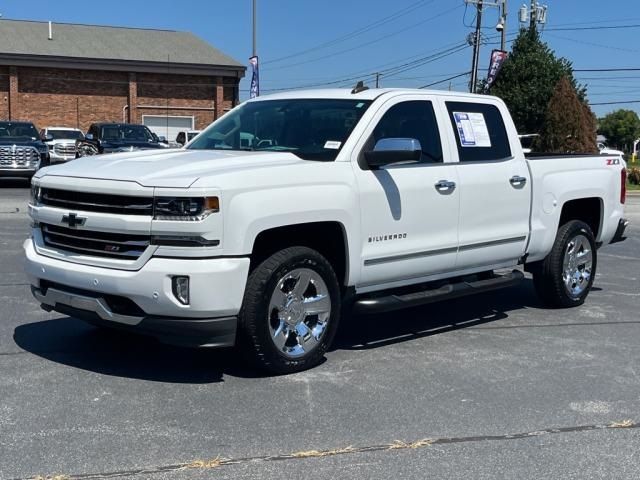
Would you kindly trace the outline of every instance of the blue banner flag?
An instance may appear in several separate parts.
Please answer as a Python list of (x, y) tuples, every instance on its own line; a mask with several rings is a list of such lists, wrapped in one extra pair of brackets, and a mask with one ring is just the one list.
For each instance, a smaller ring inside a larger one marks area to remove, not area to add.
[(258, 57), (254, 56), (249, 59), (253, 71), (250, 88), (250, 98), (254, 98), (259, 96), (259, 72)]

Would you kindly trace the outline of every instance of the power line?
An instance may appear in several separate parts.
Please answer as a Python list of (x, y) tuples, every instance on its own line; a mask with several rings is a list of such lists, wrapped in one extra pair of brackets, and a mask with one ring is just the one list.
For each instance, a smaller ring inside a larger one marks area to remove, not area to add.
[(432, 86), (452, 80), (460, 77), (469, 75), (472, 72), (471, 71), (465, 72), (464, 72), (435, 82), (418, 87), (419, 89), (423, 89), (428, 88)]
[(624, 101), (618, 101), (608, 102), (590, 103), (591, 106), (606, 105), (628, 104), (631, 104), (640, 103), (640, 100), (628, 100)]
[(435, 1), (420, 0), (394, 13), (365, 26), (355, 30), (349, 33), (334, 39), (304, 50), (263, 62), (263, 65), (274, 63), (308, 53), (326, 48), (345, 41), (355, 37), (393, 21)]
[(640, 71), (640, 68), (636, 67), (632, 67), (628, 68), (627, 67), (624, 67), (620, 68), (603, 68), (581, 69), (575, 69), (572, 71), (577, 72), (608, 72), (629, 71)]
[[(397, 35), (404, 33), (409, 30), (415, 28), (449, 13), (461, 7), (461, 4), (426, 19), (403, 28), (366, 42), (335, 52), (290, 64), (286, 64), (281, 66), (273, 67), (273, 69), (282, 70), (296, 67), (302, 65), (311, 63), (341, 55), (377, 43)], [(271, 69), (266, 69), (264, 70), (268, 71)]]
[(603, 26), (598, 26), (576, 27), (553, 27), (549, 28), (549, 27), (545, 28), (545, 31), (571, 31), (594, 30), (615, 29), (636, 28), (640, 28), (640, 24), (634, 24), (630, 25), (625, 25)]

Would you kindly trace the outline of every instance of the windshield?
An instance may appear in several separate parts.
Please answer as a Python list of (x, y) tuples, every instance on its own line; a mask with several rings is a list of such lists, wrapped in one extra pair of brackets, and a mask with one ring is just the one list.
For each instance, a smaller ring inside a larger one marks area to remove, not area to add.
[(152, 133), (146, 126), (140, 125), (110, 125), (102, 127), (102, 131), (101, 140), (108, 142), (135, 142), (139, 141), (144, 142), (153, 142), (154, 140)]
[(32, 124), (26, 123), (16, 123), (4, 122), (0, 124), (0, 141), (18, 141), (35, 140), (39, 138), (39, 135), (36, 129)]
[(54, 130), (50, 129), (46, 132), (53, 137), (53, 140), (65, 139), (69, 139), (73, 140), (85, 138), (81, 131), (73, 130)]
[(272, 100), (249, 102), (230, 112), (203, 132), (189, 145), (188, 149), (210, 149), (290, 152), (305, 160), (333, 161), (355, 126), (372, 101), (325, 99), (294, 99), (292, 100)]

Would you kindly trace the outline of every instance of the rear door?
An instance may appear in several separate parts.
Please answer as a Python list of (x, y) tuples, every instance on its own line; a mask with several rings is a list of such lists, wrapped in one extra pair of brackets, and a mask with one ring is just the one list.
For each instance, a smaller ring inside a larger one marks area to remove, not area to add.
[(499, 102), (491, 103), (477, 98), (463, 101), (449, 101), (445, 99), (444, 103), (449, 119), (449, 135), (454, 137), (459, 161), (456, 167), (460, 185), (460, 211), (458, 265), (459, 270), (502, 264), (514, 264), (524, 254), (529, 231), (531, 196), (531, 179), (524, 155), (518, 145), (512, 145), (510, 140), (519, 138), (511, 121), (505, 122), (503, 118), (509, 118), (507, 109)]
[[(430, 95), (403, 95), (388, 100), (377, 113), (354, 151), (354, 167), (361, 200), (362, 258), (361, 282), (356, 286), (361, 290), (376, 285), (392, 286), (394, 281), (415, 282), (427, 276), (455, 270), (458, 242), (458, 216), (459, 200), (457, 172), (447, 143), (440, 142), (446, 133), (444, 125), (436, 119), (439, 108)], [(377, 170), (367, 169), (363, 151), (372, 150), (376, 142), (384, 138), (412, 138), (420, 141), (423, 153), (419, 161), (390, 164)]]

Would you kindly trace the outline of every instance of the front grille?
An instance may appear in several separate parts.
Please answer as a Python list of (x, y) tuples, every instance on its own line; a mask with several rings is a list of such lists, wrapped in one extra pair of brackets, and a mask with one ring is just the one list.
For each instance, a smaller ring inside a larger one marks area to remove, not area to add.
[(75, 143), (66, 143), (64, 144), (55, 144), (53, 148), (55, 154), (65, 156), (74, 156), (76, 152), (76, 148)]
[(47, 188), (43, 188), (41, 192), (41, 203), (45, 205), (62, 208), (70, 210), (75, 210), (132, 215), (142, 215), (153, 216), (153, 201), (152, 197), (143, 197), (90, 193), (60, 190)]
[(37, 149), (33, 147), (15, 146), (4, 146), (0, 148), (0, 167), (25, 168), (37, 168), (40, 160), (40, 154)]
[(128, 260), (135, 260), (142, 255), (150, 243), (150, 235), (136, 235), (101, 232), (62, 227), (46, 224), (41, 224), (41, 228), (45, 246), (65, 251), (99, 257), (116, 258)]

